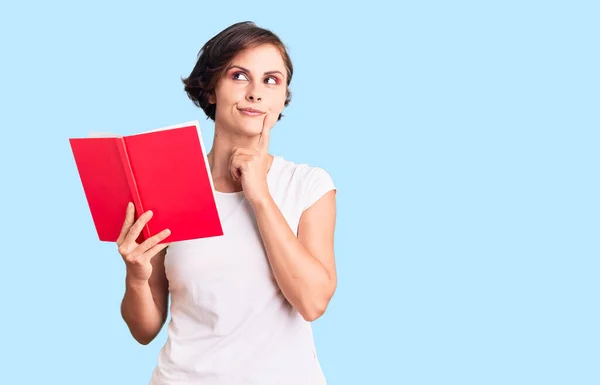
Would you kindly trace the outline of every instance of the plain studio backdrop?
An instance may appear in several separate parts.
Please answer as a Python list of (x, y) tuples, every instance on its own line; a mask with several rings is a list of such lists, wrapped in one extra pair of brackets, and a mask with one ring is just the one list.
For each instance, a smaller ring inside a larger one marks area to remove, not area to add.
[(13, 2), (0, 5), (0, 82), (2, 262), (0, 266), (2, 353), (0, 382), (8, 384), (147, 384), (166, 336), (166, 327), (148, 347), (135, 343), (119, 313), (126, 269), (115, 245), (98, 242), (67, 138), (85, 136), (90, 130), (130, 134), (198, 118), (207, 147), (212, 146), (213, 124), (186, 98), (180, 79), (190, 73), (203, 42), (236, 21), (251, 20), (278, 33), (288, 47), (295, 66), (292, 103), (272, 132), (271, 152), (297, 162), (321, 166), (330, 172), (339, 190), (336, 246), (339, 286), (326, 314), (313, 324), (318, 354), (329, 384), (600, 384), (599, 185), (599, 67), (600, 10), (594, 1), (397, 2), (372, 0), (356, 2), (116, 2)]

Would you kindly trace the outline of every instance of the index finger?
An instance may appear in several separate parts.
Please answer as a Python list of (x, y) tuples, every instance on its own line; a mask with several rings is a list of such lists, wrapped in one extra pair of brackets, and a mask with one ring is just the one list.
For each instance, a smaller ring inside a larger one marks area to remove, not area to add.
[(136, 241), (142, 231), (144, 227), (149, 221), (153, 215), (153, 213), (150, 209), (141, 215), (134, 223), (130, 228), (128, 232), (125, 237), (125, 242), (132, 244)]
[(269, 144), (270, 138), (270, 132), (272, 128), (276, 122), (278, 117), (278, 114), (271, 113), (267, 113), (263, 122), (263, 125), (259, 140), (258, 150), (263, 152), (267, 152)]
[(134, 220), (134, 210), (135, 212), (134, 206), (130, 201), (127, 206), (125, 219), (119, 236), (117, 240), (117, 244), (120, 246), (123, 242), (130, 228), (133, 224)]

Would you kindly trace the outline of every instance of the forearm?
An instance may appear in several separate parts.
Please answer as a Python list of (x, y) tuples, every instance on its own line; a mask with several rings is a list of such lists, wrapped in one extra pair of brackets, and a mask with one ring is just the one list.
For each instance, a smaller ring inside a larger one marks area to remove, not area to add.
[(153, 298), (151, 289), (147, 281), (141, 282), (133, 282), (126, 278), (126, 288), (121, 307), (121, 313), (124, 320), (128, 326), (133, 337), (140, 343), (145, 345), (151, 342), (161, 329), (165, 319), (164, 314), (158, 307)]
[(319, 260), (312, 255), (300, 242), (291, 229), (286, 220), (271, 197), (265, 199), (253, 204), (258, 226), (274, 276), (283, 294), (293, 307), (297, 309), (306, 320), (311, 321), (319, 317), (324, 311), (333, 291), (333, 280)]

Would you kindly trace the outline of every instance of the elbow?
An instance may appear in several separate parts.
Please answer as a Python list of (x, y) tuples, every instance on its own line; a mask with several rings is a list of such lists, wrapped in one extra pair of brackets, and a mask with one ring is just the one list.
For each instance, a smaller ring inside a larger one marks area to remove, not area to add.
[(134, 339), (141, 345), (145, 345), (144, 346), (148, 345), (153, 341), (156, 336), (157, 335), (152, 335), (146, 334), (148, 335), (137, 334), (139, 335), (133, 335)]
[(141, 329), (130, 323), (126, 322), (126, 324), (133, 339), (141, 345), (149, 345), (154, 339), (158, 333), (150, 333)]
[(304, 306), (302, 308), (299, 312), (305, 321), (310, 322), (316, 321), (318, 319), (324, 314), (328, 306), (333, 293), (317, 300), (312, 301)]
[(152, 339), (146, 338), (135, 338), (136, 341), (140, 344), (145, 346), (150, 344), (152, 341)]
[(314, 307), (310, 309), (306, 309), (300, 313), (305, 321), (310, 322), (316, 321), (319, 318), (324, 314), (325, 310), (324, 308), (318, 308)]
[(152, 330), (137, 329), (131, 326), (129, 328), (131, 336), (133, 337), (135, 341), (144, 346), (149, 345), (157, 336), (160, 330)]

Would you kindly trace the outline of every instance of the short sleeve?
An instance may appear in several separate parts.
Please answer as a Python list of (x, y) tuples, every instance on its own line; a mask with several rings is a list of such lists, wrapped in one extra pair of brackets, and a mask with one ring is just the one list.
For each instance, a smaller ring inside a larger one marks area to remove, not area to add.
[(302, 211), (306, 210), (321, 198), (326, 193), (332, 190), (336, 190), (336, 187), (330, 174), (322, 168), (316, 167), (310, 167), (305, 176), (302, 201)]

